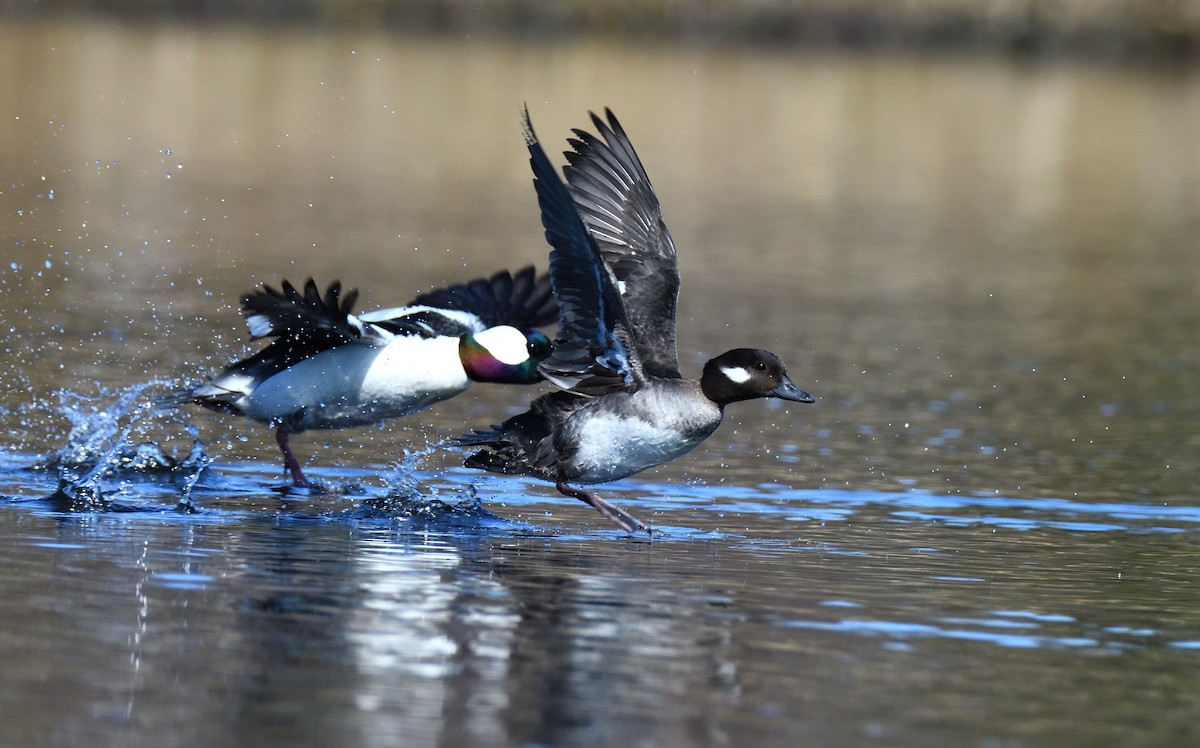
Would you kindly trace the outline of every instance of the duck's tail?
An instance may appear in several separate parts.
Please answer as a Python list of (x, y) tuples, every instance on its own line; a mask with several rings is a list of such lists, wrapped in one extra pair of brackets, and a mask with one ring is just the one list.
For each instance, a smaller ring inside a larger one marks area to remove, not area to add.
[(178, 389), (154, 399), (151, 404), (156, 408), (174, 408), (190, 404), (196, 404), (212, 411), (235, 415), (245, 415), (236, 401), (244, 396), (245, 392), (218, 387), (214, 382), (209, 381)]
[(506, 429), (507, 424), (494, 425), (489, 429), (478, 429), (456, 438), (453, 442), (461, 448), (484, 447), (466, 456), (464, 463), (466, 467), (484, 470), (489, 472), (512, 475), (532, 475), (536, 474), (524, 449), (510, 429)]
[(494, 473), (510, 475), (537, 475), (538, 473), (526, 465), (501, 452), (486, 450), (480, 450), (465, 457), (464, 463), (466, 467), (483, 470)]
[(456, 439), (456, 444), (461, 447), (483, 447), (478, 451), (468, 456), (465, 462), (466, 466), (498, 473), (526, 475), (556, 480), (557, 455), (553, 447), (554, 433), (558, 427), (583, 400), (571, 392), (551, 392), (534, 399), (529, 410), (488, 428), (475, 430)]

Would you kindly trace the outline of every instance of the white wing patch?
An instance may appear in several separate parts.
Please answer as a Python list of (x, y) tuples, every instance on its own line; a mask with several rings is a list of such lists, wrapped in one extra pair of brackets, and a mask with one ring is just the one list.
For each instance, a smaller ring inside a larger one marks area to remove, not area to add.
[[(357, 331), (360, 336), (364, 335), (366, 332), (366, 328), (363, 322), (355, 315), (351, 314), (347, 314), (347, 323)], [(376, 328), (374, 332), (381, 333), (386, 333), (386, 331)], [(390, 338), (392, 334), (388, 333), (388, 337)]]
[(725, 377), (732, 382), (740, 384), (748, 381), (751, 377), (750, 371), (744, 367), (721, 367), (720, 370)]
[(520, 364), (526, 361), (528, 357), (527, 340), (525, 335), (517, 329), (510, 326), (503, 325), (487, 329), (474, 335), (474, 339), (486, 349), (494, 358), (502, 363), (510, 365)]
[(431, 312), (459, 323), (473, 331), (482, 331), (484, 327), (477, 315), (465, 311), (445, 309), (421, 305), (405, 307), (398, 307), (376, 310), (356, 315), (360, 320), (370, 323), (390, 321), (425, 312)]
[[(246, 317), (246, 321), (251, 337), (256, 339), (272, 336), (278, 334), (270, 317), (263, 314), (255, 313)], [(361, 336), (366, 334), (366, 329), (362, 321), (353, 314), (347, 314), (347, 324), (351, 327)], [(376, 335), (389, 340), (393, 337), (391, 333), (376, 327), (373, 331)], [(317, 325), (310, 325), (311, 328)]]
[(272, 331), (272, 326), (270, 320), (267, 316), (259, 314), (253, 314), (246, 317), (246, 321), (251, 337), (256, 338), (268, 337)]

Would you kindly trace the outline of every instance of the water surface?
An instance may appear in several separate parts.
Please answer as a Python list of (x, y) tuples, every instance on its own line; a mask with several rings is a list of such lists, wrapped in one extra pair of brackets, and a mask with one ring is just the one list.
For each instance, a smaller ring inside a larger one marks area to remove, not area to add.
[[(1, 26), (0, 195), (3, 447), (0, 451), (0, 597), (6, 624), (0, 636), (0, 743), (18, 745), (843, 745), (1052, 746), (1184, 744), (1197, 738), (1197, 424), (1200, 419), (1199, 162), (1200, 81), (1194, 71), (962, 59), (812, 55), (689, 46), (566, 45), (206, 28), (36, 24)], [(236, 418), (144, 408), (146, 400), (251, 351), (237, 309), (239, 295), (261, 282), (339, 279), (361, 290), (363, 308), (396, 305), (429, 288), (546, 259), (516, 115), (525, 101), (551, 153), (590, 110), (612, 105), (641, 151), (678, 244), (684, 284), (679, 333), (685, 370), (730, 347), (755, 344), (778, 352), (817, 405), (752, 402), (731, 406), (725, 426), (693, 455), (602, 490), (660, 531), (654, 540), (631, 539), (544, 484), (466, 471), (446, 438), (519, 411), (540, 388), (479, 388), (417, 416), (376, 428), (303, 435), (293, 441), (308, 470), (333, 489), (323, 494), (288, 491), (268, 430)]]

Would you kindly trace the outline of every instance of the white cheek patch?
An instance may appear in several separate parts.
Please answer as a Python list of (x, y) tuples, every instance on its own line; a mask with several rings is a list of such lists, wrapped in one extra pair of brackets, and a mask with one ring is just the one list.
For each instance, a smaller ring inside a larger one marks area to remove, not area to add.
[(748, 381), (751, 377), (750, 371), (744, 367), (721, 367), (720, 370), (723, 375), (732, 382), (740, 384)]
[(474, 339), (481, 345), (497, 360), (504, 364), (511, 365), (521, 364), (528, 359), (527, 340), (524, 334), (512, 326), (496, 326), (475, 334)]

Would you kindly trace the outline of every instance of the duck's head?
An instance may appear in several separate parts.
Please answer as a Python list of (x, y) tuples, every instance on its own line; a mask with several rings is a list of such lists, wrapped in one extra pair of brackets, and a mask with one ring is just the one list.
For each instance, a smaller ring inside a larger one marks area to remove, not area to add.
[(550, 354), (552, 345), (548, 337), (539, 331), (523, 331), (507, 325), (502, 325), (489, 328), (480, 332), (465, 334), (460, 337), (459, 348), (460, 359), (469, 378), (474, 381), (513, 384), (528, 384), (538, 382), (543, 378), (537, 369), (538, 364)]
[(706, 363), (701, 380), (701, 387), (707, 397), (722, 406), (728, 403), (751, 399), (773, 397), (803, 403), (814, 403), (813, 396), (798, 388), (788, 375), (781, 359), (773, 353), (759, 349), (740, 348), (728, 351)]

